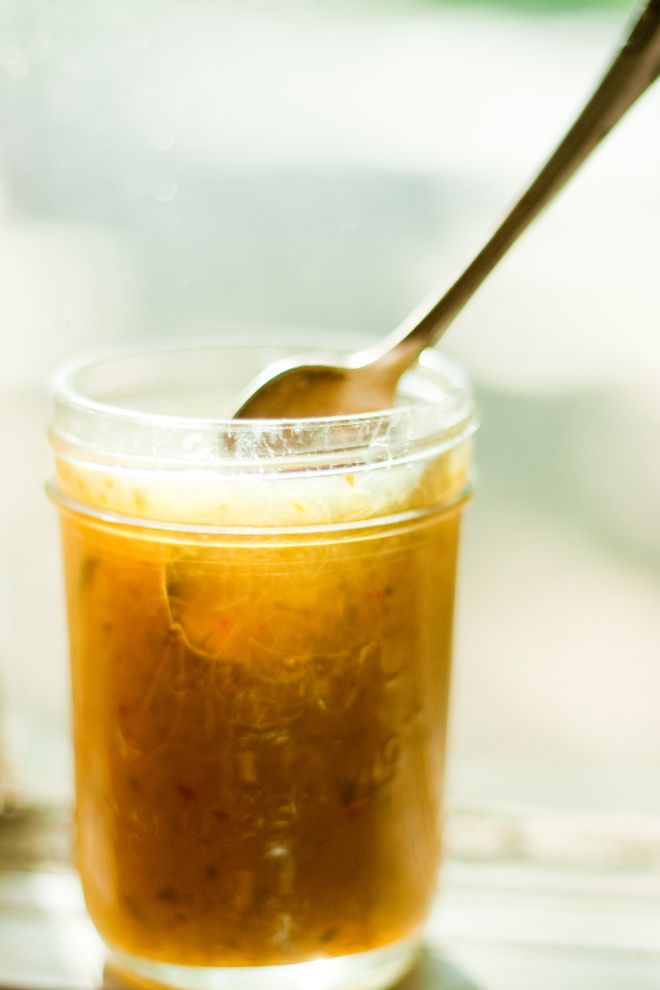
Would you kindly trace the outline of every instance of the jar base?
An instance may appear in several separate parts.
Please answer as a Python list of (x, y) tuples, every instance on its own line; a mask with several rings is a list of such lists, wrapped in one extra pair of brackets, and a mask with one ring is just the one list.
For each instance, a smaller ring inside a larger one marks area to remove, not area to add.
[(390, 987), (412, 967), (420, 947), (420, 937), (416, 936), (372, 950), (338, 957), (321, 958), (293, 964), (235, 967), (182, 966), (150, 960), (109, 949), (108, 966), (117, 972), (147, 980), (175, 990), (381, 990)]

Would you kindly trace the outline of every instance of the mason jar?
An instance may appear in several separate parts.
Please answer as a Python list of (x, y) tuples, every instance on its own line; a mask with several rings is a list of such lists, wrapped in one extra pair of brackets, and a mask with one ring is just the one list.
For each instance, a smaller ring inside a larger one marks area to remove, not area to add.
[(286, 348), (203, 346), (131, 352), (76, 363), (57, 375), (51, 436), (56, 468), (50, 491), (60, 513), (68, 606), (75, 748), (77, 862), (88, 910), (115, 967), (185, 990), (382, 988), (411, 966), (434, 893), (441, 852), (443, 775), (457, 550), (462, 510), (470, 490), (475, 409), (462, 373), (433, 351), (402, 379), (398, 406), (386, 411), (318, 420), (231, 420), (233, 397), (273, 359), (291, 353)]

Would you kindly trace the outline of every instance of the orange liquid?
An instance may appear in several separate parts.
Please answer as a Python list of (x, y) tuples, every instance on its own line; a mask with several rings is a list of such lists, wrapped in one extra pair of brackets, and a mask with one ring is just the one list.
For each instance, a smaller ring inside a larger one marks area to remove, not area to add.
[(100, 934), (112, 946), (135, 955), (180, 964), (236, 966), (291, 962), (368, 950), (413, 933), (424, 920), (434, 889), (440, 854), (440, 814), (459, 512), (455, 511), (401, 529), (372, 528), (367, 539), (339, 539), (332, 543), (251, 542), (194, 543), (117, 525), (102, 527), (66, 511), (62, 514), (71, 641), (77, 788), (77, 858), (89, 911)]

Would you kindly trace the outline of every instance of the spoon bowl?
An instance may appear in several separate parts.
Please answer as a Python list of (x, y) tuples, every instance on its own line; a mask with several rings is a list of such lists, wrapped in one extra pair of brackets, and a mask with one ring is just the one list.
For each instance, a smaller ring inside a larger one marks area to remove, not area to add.
[(235, 418), (308, 418), (365, 413), (394, 407), (396, 403), (396, 388), (398, 380), (405, 367), (399, 368), (391, 352), (383, 354), (367, 351), (354, 354), (342, 359), (335, 354), (320, 354), (307, 355), (303, 358), (291, 357), (273, 363), (251, 382), (244, 392)]

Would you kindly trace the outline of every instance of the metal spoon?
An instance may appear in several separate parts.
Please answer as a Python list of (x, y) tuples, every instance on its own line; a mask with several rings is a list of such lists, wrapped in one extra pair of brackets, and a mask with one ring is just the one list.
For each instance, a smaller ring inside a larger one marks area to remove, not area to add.
[(293, 358), (271, 364), (246, 390), (236, 418), (284, 418), (329, 416), (363, 412), (393, 407), (398, 379), (425, 348), (436, 343), (473, 294), (520, 235), (543, 208), (562, 188), (599, 143), (660, 73), (660, 0), (649, 0), (601, 82), (557, 148), (492, 236), (460, 276), (441, 298), (427, 300), (379, 344), (348, 357), (339, 364), (335, 357), (319, 354), (304, 360)]

